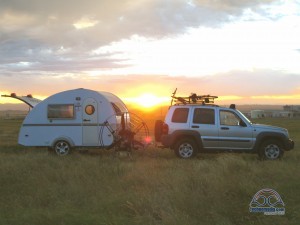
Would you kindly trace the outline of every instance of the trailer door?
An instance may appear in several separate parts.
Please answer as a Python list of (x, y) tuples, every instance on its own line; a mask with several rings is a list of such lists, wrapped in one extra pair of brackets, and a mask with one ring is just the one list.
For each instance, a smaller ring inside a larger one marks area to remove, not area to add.
[(82, 133), (83, 142), (83, 146), (98, 146), (99, 144), (99, 132), (98, 111), (98, 105), (96, 100), (92, 98), (88, 98), (84, 100), (82, 108), (83, 113), (82, 118), (82, 127), (83, 135)]

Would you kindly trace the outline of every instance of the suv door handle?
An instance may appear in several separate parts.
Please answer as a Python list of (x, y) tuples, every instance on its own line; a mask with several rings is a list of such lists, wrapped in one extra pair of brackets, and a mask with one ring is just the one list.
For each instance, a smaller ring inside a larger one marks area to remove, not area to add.
[(199, 128), (199, 126), (193, 125), (192, 124), (192, 128)]
[(227, 127), (221, 127), (221, 130), (229, 130), (229, 128)]
[(89, 119), (85, 119), (83, 120), (84, 122), (91, 121)]

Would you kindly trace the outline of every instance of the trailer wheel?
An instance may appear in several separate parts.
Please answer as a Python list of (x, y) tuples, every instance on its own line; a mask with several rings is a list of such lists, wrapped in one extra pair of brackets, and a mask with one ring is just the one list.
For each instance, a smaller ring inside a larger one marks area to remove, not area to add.
[(54, 149), (57, 155), (62, 156), (69, 154), (71, 152), (71, 148), (70, 144), (67, 141), (63, 140), (59, 140), (61, 141), (57, 141), (54, 145)]

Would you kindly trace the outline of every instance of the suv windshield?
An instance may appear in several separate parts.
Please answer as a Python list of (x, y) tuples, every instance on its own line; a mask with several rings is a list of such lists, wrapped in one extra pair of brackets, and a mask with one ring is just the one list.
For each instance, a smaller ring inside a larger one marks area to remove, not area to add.
[(242, 118), (248, 122), (249, 124), (253, 124), (245, 115), (238, 110), (236, 110)]

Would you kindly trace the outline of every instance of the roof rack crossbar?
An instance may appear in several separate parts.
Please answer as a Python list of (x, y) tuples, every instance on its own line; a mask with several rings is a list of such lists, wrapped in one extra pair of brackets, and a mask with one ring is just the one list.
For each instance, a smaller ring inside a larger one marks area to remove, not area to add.
[(190, 96), (182, 97), (176, 97), (177, 87), (174, 92), (172, 94), (171, 99), (172, 97), (171, 105), (173, 105), (173, 101), (176, 105), (181, 104), (185, 105), (188, 104), (196, 104), (209, 105), (214, 104), (214, 100), (219, 97), (218, 96), (206, 95), (198, 95), (195, 93), (191, 93), (191, 95)]

